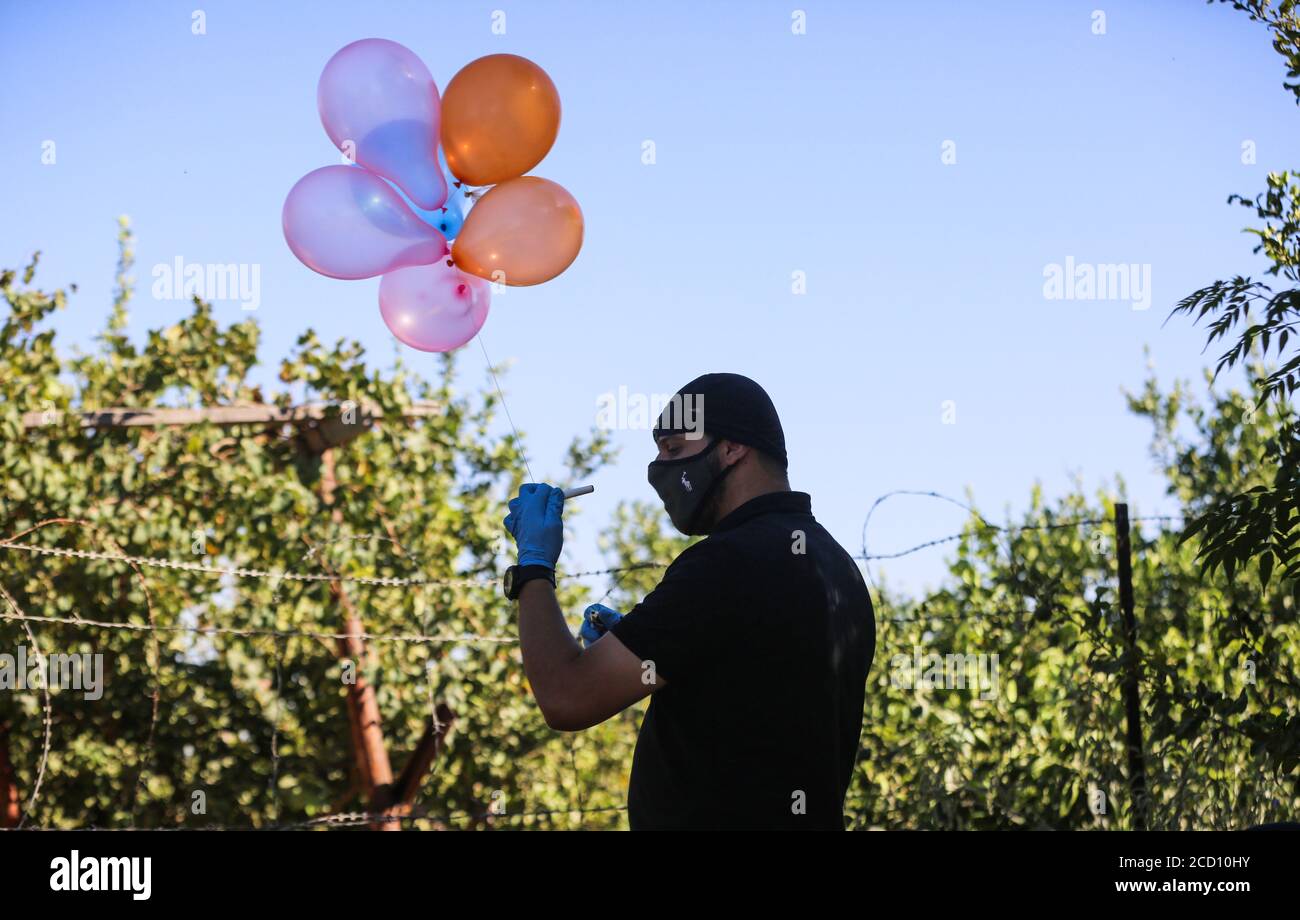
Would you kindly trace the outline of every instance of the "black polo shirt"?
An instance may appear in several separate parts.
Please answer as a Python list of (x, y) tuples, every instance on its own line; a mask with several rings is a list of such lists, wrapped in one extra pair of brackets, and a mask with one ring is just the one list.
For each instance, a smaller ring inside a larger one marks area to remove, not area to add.
[(871, 600), (857, 564), (812, 516), (808, 494), (780, 491), (753, 498), (726, 516), (706, 539), (686, 549), (668, 568), (660, 584), (610, 631), (667, 683), (652, 695), (636, 745), (628, 795), (629, 818), (632, 829), (743, 828), (843, 829), (843, 801), (854, 766), (862, 724), (865, 684), (874, 652), (875, 624)]

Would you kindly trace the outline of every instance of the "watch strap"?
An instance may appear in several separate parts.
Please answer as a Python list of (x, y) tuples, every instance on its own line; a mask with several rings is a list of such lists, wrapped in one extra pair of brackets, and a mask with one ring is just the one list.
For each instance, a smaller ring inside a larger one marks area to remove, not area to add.
[(556, 582), (554, 570), (548, 566), (540, 565), (520, 565), (512, 567), (512, 577), (510, 583), (509, 599), (514, 600), (518, 599), (524, 584), (535, 579), (544, 578), (554, 587)]

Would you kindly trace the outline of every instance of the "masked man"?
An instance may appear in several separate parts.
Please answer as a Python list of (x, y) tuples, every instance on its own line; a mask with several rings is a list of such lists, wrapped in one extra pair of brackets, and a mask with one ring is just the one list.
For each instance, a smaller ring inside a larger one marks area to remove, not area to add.
[(570, 633), (554, 593), (554, 567), (562, 547), (562, 492), (545, 484), (524, 484), (504, 523), (519, 547), (518, 565), (507, 571), (506, 593), (519, 602), (520, 637), (525, 673), (549, 726), (562, 731), (585, 730), (652, 694), (640, 731), (627, 796), (632, 829), (737, 828), (843, 829), (843, 800), (852, 775), (863, 717), (865, 684), (875, 648), (875, 621), (868, 591), (855, 561), (812, 516), (809, 494), (790, 491), (784, 434), (774, 406), (760, 385), (738, 374), (706, 374), (683, 387), (663, 412), (653, 433), (658, 453), (647, 474), (677, 530), (707, 537), (680, 553), (656, 588), (625, 616), (594, 604), (586, 613), (580, 645)]

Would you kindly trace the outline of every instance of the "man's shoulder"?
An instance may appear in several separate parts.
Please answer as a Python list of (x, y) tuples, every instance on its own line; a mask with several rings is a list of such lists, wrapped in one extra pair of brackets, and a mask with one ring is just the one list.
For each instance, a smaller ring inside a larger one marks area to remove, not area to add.
[(702, 565), (721, 564), (737, 561), (737, 549), (726, 541), (727, 534), (714, 534), (694, 543), (682, 550), (668, 567), (668, 572), (692, 569)]
[[(728, 558), (741, 564), (790, 555), (793, 547), (814, 546), (822, 552), (848, 553), (828, 531), (807, 512), (777, 512), (764, 515), (727, 530), (716, 533), (683, 551), (679, 559), (689, 551), (699, 549), (701, 554), (716, 558)], [(794, 554), (802, 554), (802, 549), (794, 549)]]

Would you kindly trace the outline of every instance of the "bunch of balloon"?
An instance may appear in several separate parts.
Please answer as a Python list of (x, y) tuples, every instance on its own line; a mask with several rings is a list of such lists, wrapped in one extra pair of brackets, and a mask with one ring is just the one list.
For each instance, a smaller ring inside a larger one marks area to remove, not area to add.
[(326, 133), (347, 159), (348, 165), (327, 166), (307, 174), (289, 191), (282, 213), (282, 226), (289, 248), (306, 266), (327, 277), (350, 280), (382, 276), (379, 292), (380, 313), (387, 326), (400, 341), (421, 351), (442, 352), (458, 348), (475, 336), (487, 318), (491, 286), (476, 273), (463, 271), (452, 261), (450, 243), (464, 230), (470, 190), (451, 172), (439, 148), (442, 106), (435, 80), (419, 57), (398, 42), (367, 38), (344, 47), (329, 60), (318, 82), (317, 105)]
[(457, 268), (477, 277), (512, 286), (534, 285), (555, 278), (573, 262), (581, 247), (584, 229), (582, 212), (573, 196), (556, 182), (525, 174), (543, 160), (558, 135), (561, 107), (558, 93), (547, 73), (530, 60), (511, 54), (492, 54), (469, 63), (453, 77), (442, 98), (441, 142), (452, 176), (469, 186), (493, 186), (477, 198), (452, 246), (452, 260)]

